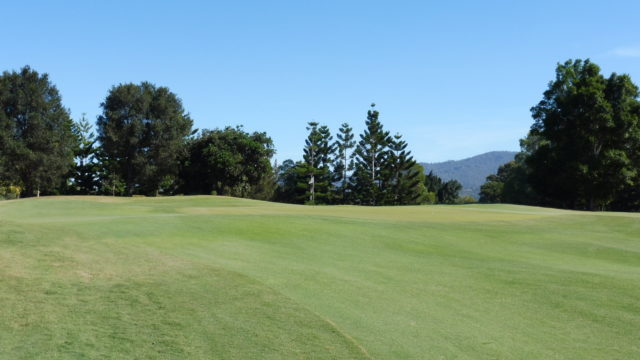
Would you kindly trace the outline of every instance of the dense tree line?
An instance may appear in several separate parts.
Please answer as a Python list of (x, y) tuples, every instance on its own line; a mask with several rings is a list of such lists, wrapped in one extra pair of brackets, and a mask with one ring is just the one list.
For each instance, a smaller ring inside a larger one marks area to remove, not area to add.
[(488, 177), (481, 190), (481, 201), (520, 203), (576, 209), (603, 210), (640, 210), (640, 92), (628, 75), (611, 74), (608, 78), (602, 75), (598, 66), (588, 60), (570, 60), (557, 66), (555, 80), (550, 83), (540, 102), (531, 109), (534, 122), (526, 138), (521, 141), (522, 150), (513, 162), (503, 165), (496, 174)]
[(392, 135), (385, 129), (379, 118), (379, 113), (373, 103), (367, 113), (364, 131), (356, 142), (351, 125), (343, 123), (334, 139), (329, 128), (316, 122), (309, 122), (307, 128), (309, 132), (304, 144), (302, 161), (287, 160), (277, 167), (277, 186), (274, 199), (281, 202), (316, 204), (398, 205), (437, 203), (455, 203), (459, 201), (458, 194), (462, 187), (456, 180), (445, 182), (432, 173), (425, 175), (424, 169), (412, 157), (407, 144), (400, 134)]
[(142, 195), (151, 196), (181, 194), (214, 194), (297, 203), (320, 204), (399, 205), (430, 203), (452, 203), (457, 201), (461, 185), (454, 181), (444, 182), (432, 173), (425, 176), (424, 170), (413, 158), (400, 134), (390, 135), (379, 120), (379, 113), (373, 104), (367, 113), (366, 128), (357, 141), (352, 128), (346, 123), (342, 124), (335, 138), (328, 127), (309, 121), (301, 161), (295, 162), (288, 160), (279, 166), (272, 166), (271, 160), (275, 152), (271, 138), (264, 132), (247, 133), (241, 126), (199, 131), (192, 129), (193, 122), (178, 96), (165, 87), (157, 86), (148, 82), (119, 84), (111, 88), (101, 105), (102, 110), (94, 127), (84, 116), (74, 122), (47, 74), (40, 74), (27, 66), (17, 72), (4, 72), (0, 78), (0, 197), (37, 196), (41, 194), (103, 194), (125, 196)]
[(230, 128), (198, 131), (192, 129), (192, 121), (178, 97), (167, 88), (144, 82), (140, 84), (122, 84), (112, 87), (101, 104), (102, 114), (98, 117), (95, 130), (85, 116), (74, 122), (63, 105), (57, 88), (51, 83), (47, 74), (40, 74), (27, 66), (19, 71), (5, 72), (0, 76), (0, 198), (28, 197), (43, 194), (107, 194), (111, 195), (210, 194), (217, 194), (270, 199), (275, 189), (275, 176), (270, 162), (274, 152), (272, 141), (265, 133), (248, 133), (239, 128)]
[[(219, 194), (300, 203), (323, 204), (396, 205), (459, 202), (460, 183), (453, 181), (444, 182), (432, 173), (428, 174), (415, 162), (401, 134), (392, 135), (384, 128), (374, 104), (368, 111), (363, 132), (357, 139), (348, 123), (343, 124), (334, 137), (328, 127), (310, 121), (301, 161), (288, 160), (272, 167), (273, 143), (266, 133), (247, 133), (240, 127), (197, 131), (177, 95), (168, 89), (147, 82), (113, 86), (101, 104), (102, 112), (94, 128), (84, 116), (74, 123), (57, 90), (46, 75), (24, 66), (20, 71), (3, 72), (0, 78), (0, 197), (37, 196), (41, 194), (108, 194), (112, 195)], [(640, 210), (640, 92), (628, 75), (603, 76), (598, 66), (588, 60), (571, 60), (557, 66), (556, 75), (538, 104), (531, 109), (534, 122), (528, 134), (521, 142), (522, 149), (513, 162), (503, 165), (496, 174), (488, 177), (481, 190), (481, 201), (518, 203), (578, 209)]]

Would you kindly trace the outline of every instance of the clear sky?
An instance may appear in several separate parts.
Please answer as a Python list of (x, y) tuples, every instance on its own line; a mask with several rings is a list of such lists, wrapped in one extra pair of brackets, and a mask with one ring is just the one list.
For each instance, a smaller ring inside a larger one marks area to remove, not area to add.
[(110, 86), (120, 83), (148, 81), (168, 87), (180, 97), (198, 129), (243, 124), (248, 131), (265, 131), (274, 139), (278, 160), (301, 158), (306, 122), (315, 120), (336, 130), (342, 122), (348, 122), (360, 133), (369, 104), (375, 101), (386, 129), (403, 134), (417, 160), (430, 162), (464, 158), (491, 150), (518, 150), (518, 139), (525, 135), (532, 122), (529, 109), (539, 101), (548, 82), (553, 79), (555, 64), (570, 58), (592, 58), (606, 73), (628, 73), (640, 84), (640, 1), (370, 1), (84, 1), (4, 1), (0, 4), (1, 70), (16, 70), (25, 65), (49, 74), (76, 120), (83, 112), (94, 121)]

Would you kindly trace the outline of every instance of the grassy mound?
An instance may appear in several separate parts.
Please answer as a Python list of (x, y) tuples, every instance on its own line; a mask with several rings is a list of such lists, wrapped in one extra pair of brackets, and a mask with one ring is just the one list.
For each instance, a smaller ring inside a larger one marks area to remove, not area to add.
[(217, 197), (132, 198), (86, 197), (59, 197), (0, 202), (0, 355), (9, 358), (401, 358), (640, 358), (640, 216), (629, 214), (599, 214), (505, 205), (394, 207), (308, 207)]

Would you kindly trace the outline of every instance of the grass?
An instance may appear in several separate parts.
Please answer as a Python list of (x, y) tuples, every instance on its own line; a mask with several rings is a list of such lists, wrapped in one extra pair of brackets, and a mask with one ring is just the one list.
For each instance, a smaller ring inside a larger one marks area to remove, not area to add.
[(481, 205), (402, 207), (297, 206), (228, 198), (204, 197), (150, 198), (62, 197), (0, 202), (0, 358), (150, 358), (246, 359), (250, 358), (459, 359), (528, 358), (551, 359), (640, 359), (640, 216), (634, 214), (577, 212), (507, 205)]

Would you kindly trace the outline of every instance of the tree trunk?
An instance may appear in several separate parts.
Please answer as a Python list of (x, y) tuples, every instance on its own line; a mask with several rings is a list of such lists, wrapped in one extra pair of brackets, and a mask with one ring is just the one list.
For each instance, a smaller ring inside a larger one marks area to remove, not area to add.
[(342, 190), (342, 204), (346, 204), (346, 197), (347, 167), (347, 156), (346, 147), (343, 152), (343, 169)]
[(310, 201), (312, 201), (312, 203), (315, 199), (315, 179), (314, 174), (311, 174), (311, 178), (310, 181), (311, 185), (310, 194)]

